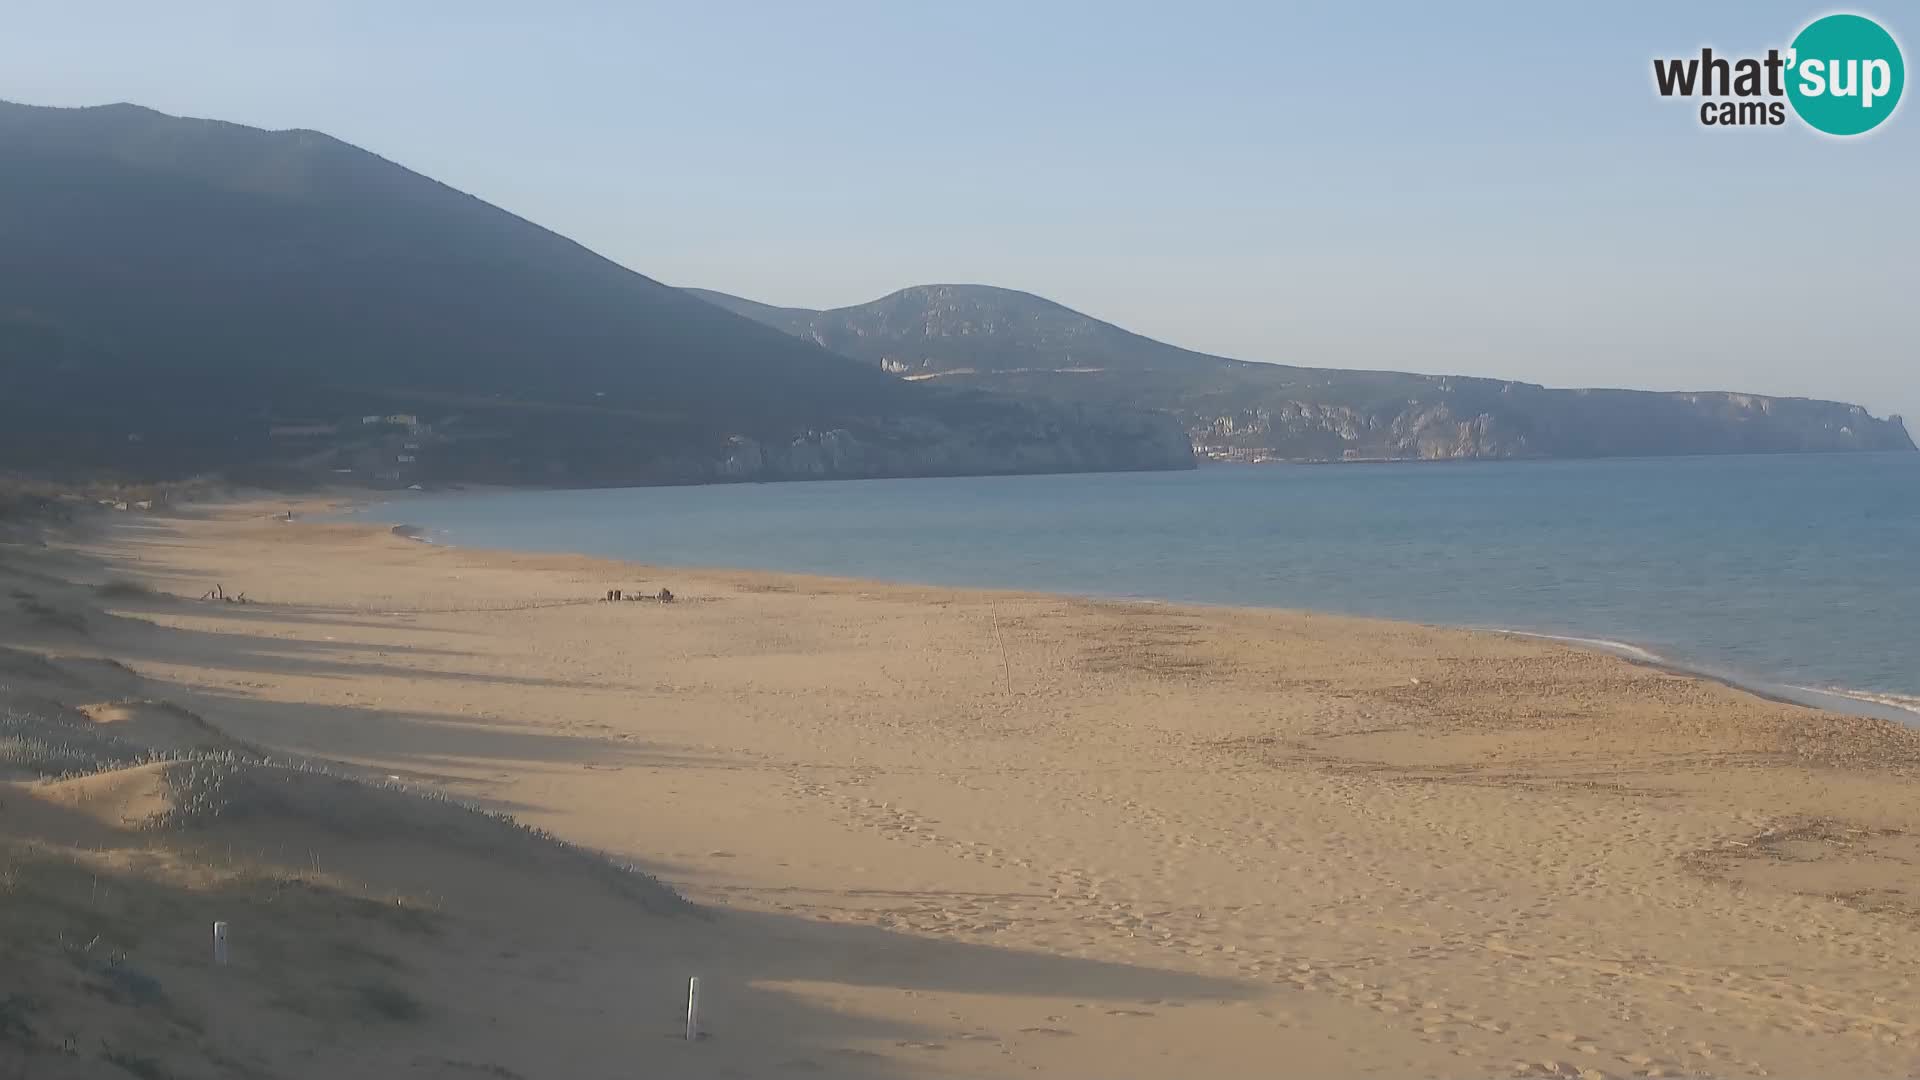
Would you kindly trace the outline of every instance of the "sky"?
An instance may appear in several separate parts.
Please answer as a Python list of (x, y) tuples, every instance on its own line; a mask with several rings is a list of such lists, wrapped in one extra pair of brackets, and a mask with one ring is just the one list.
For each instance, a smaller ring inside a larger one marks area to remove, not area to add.
[[(1097, 2), (584, 2), (0, 0), (0, 99), (55, 106), (130, 101), (171, 113), (330, 133), (552, 228), (645, 275), (786, 306), (842, 307), (918, 283), (973, 282), (1023, 289), (1178, 345), (1252, 360), (1481, 375), (1559, 385), (1736, 390), (1845, 399), (1920, 420), (1920, 104), (1911, 101), (1870, 136), (1839, 141), (1801, 127), (1706, 129), (1694, 104), (1657, 97), (1650, 72), (1654, 57), (1764, 54), (1831, 7), (1775, 2), (1544, 4)], [(1852, 10), (1878, 18), (1915, 58), (1920, 6), (1884, 0)]]

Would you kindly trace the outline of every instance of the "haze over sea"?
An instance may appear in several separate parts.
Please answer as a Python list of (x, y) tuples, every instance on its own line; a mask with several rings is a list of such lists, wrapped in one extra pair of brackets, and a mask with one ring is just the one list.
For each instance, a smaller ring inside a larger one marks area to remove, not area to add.
[(1844, 690), (1859, 710), (1920, 722), (1920, 454), (1892, 453), (1570, 461), (1204, 467), (1195, 472), (889, 480), (410, 496), (365, 509), (366, 516), (419, 526), (431, 541), (467, 546), (592, 554), (664, 566), (739, 567), (944, 585), (998, 587), (1161, 600), (1295, 608), (1585, 638), (1802, 699), (1791, 687)]

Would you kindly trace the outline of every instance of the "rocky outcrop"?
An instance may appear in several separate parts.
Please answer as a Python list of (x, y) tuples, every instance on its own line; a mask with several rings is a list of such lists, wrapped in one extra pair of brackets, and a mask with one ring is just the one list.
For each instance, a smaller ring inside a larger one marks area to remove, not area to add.
[(1854, 404), (1731, 393), (1681, 393), (1564, 389), (1501, 380), (1253, 363), (1189, 351), (1146, 338), (1027, 293), (976, 285), (937, 285), (906, 289), (866, 304), (826, 311), (770, 307), (718, 293), (694, 291), (703, 300), (896, 374), (1023, 397), (1170, 411), (1208, 454), (1309, 460), (1511, 458), (1914, 449), (1899, 416), (1879, 420)]
[(1373, 410), (1289, 400), (1221, 415), (1183, 411), (1182, 419), (1200, 445), (1227, 449), (1258, 448), (1276, 457), (1305, 460), (1578, 457), (1718, 453), (1911, 450), (1915, 447), (1899, 415), (1877, 420), (1860, 407), (1841, 403), (1724, 393), (1665, 394), (1624, 391), (1553, 390), (1524, 384), (1492, 384), (1492, 392), (1479, 380), (1440, 380), (1436, 393)]

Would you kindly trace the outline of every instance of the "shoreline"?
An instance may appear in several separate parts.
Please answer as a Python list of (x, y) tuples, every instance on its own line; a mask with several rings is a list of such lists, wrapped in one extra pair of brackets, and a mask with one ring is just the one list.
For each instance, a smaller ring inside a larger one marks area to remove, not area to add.
[[(1772, 702), (1889, 721), (1920, 729), (1920, 700), (1888, 692), (1835, 688), (1825, 689), (1788, 684), (1720, 670), (1710, 666), (1679, 661), (1633, 643), (1496, 627), (1462, 626), (1458, 629), (1475, 630), (1574, 645), (1678, 675), (1709, 680)], [(1904, 705), (1888, 698), (1913, 700), (1913, 705)]]
[[(321, 524), (365, 525), (405, 541), (439, 549), (502, 557), (547, 556), (585, 561), (642, 573), (677, 571), (691, 575), (735, 579), (759, 575), (816, 582), (844, 589), (901, 588), (1146, 606), (1173, 609), (1187, 608), (1363, 621), (1548, 642), (1611, 657), (1668, 674), (1707, 681), (1768, 702), (1846, 716), (1885, 721), (1920, 730), (1920, 698), (1883, 690), (1796, 685), (1674, 658), (1633, 642), (1502, 626), (1438, 622), (1275, 605), (1213, 603), (1164, 597), (986, 585), (955, 585), (912, 579), (871, 578), (769, 568), (659, 563), (559, 549), (529, 549), (462, 545), (434, 539), (429, 528), (398, 520), (373, 522), (364, 516), (386, 505), (398, 505), (391, 491), (369, 500), (364, 492), (327, 490), (288, 504), (317, 503), (303, 508), (297, 526), (313, 524), (308, 515), (318, 512)], [(218, 514), (259, 500), (240, 496), (195, 504), (198, 508)], [(474, 487), (431, 495), (481, 496), (515, 492), (568, 490)]]
[[(434, 538), (430, 529), (395, 519), (384, 523), (409, 540), (440, 547), (483, 552), (560, 555), (623, 562), (639, 568), (722, 575), (760, 573), (815, 577), (855, 585), (862, 583), (925, 588), (977, 589), (1099, 601), (1293, 613), (1395, 622), (1441, 629), (1502, 634), (1581, 647), (1676, 674), (1710, 680), (1771, 701), (1824, 711), (1884, 720), (1920, 729), (1920, 696), (1873, 688), (1807, 686), (1700, 662), (1678, 659), (1634, 642), (1502, 625), (1445, 622), (1280, 605), (1214, 603), (1181, 598), (1005, 585), (957, 585), (911, 578), (873, 578), (762, 567), (739, 567), (699, 564), (659, 564), (553, 548), (468, 547)], [(383, 506), (402, 506), (392, 499), (339, 504), (328, 515), (337, 520), (363, 521)], [(430, 494), (464, 496), (468, 491)], [(505, 488), (470, 493), (497, 494)]]
[[(1131, 594), (1086, 592), (1007, 585), (955, 585), (915, 579), (874, 578), (773, 568), (661, 563), (561, 549), (467, 546), (433, 538), (431, 529), (400, 520), (372, 522), (362, 515), (396, 502), (392, 491), (369, 500), (364, 492), (331, 489), (285, 503), (300, 508), (300, 520), (287, 522), (298, 529), (320, 524), (358, 526), (432, 549), (510, 560), (526, 557), (548, 557), (654, 576), (664, 572), (733, 581), (760, 578), (790, 579), (845, 590), (929, 590), (971, 595), (1135, 606), (1176, 611), (1187, 609), (1254, 615), (1264, 614), (1370, 623), (1437, 631), (1492, 635), (1554, 644), (1620, 660), (1670, 675), (1702, 680), (1767, 702), (1864, 719), (1891, 722), (1920, 731), (1920, 698), (1889, 691), (1790, 684), (1674, 658), (1633, 642), (1496, 625), (1437, 622), (1324, 609), (1254, 604), (1233, 604)], [(217, 516), (261, 501), (246, 494), (192, 504), (194, 508)], [(470, 486), (457, 491), (427, 492), (431, 495), (480, 496), (529, 491), (563, 491), (567, 489)], [(559, 605), (594, 602), (590, 597), (555, 602)], [(108, 520), (111, 525), (138, 529), (135, 523)]]
[[(85, 607), (84, 634), (0, 608), (24, 645), (98, 691), (44, 678), (35, 692), (134, 724), (185, 716), (275, 758), (312, 759), (486, 808), (660, 878), (711, 917), (661, 923), (590, 897), (573, 878), (509, 886), (513, 865), (384, 849), (384, 831), (326, 834), (324, 866), (364, 873), (357, 888), (441, 897), (447, 944), (406, 943), (408, 980), (430, 1011), (426, 1024), (361, 1045), (389, 1072), (456, 1035), (506, 1070), (533, 1076), (563, 1052), (593, 1077), (632, 1069), (634, 999), (663, 1016), (699, 974), (715, 1036), (664, 1063), (674, 1075), (1006, 1076), (1159, 1080), (1176, 1073), (1247, 1077), (1277, 1058), (1315, 1075), (1538, 1075), (1901, 1075), (1920, 1027), (1891, 1011), (1920, 956), (1920, 733), (1888, 722), (1791, 706), (1568, 643), (1338, 615), (926, 586), (779, 573), (671, 570), (615, 560), (421, 544), (371, 522), (272, 521), (283, 499), (136, 521), (113, 515), (44, 549), (6, 552), (0, 574), (51, 609)], [(598, 602), (614, 586), (671, 586), (674, 605)], [(302, 1078), (338, 1074), (344, 1063), (327, 1050), (276, 1071)], [(214, 579), (249, 604), (195, 602)]]

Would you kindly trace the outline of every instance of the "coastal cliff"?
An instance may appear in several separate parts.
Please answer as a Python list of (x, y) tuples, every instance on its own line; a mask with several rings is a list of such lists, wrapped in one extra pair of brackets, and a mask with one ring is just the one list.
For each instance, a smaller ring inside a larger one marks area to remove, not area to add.
[(983, 285), (931, 285), (904, 289), (866, 304), (828, 310), (776, 307), (706, 290), (687, 290), (709, 303), (912, 381), (985, 390), (1013, 396), (1165, 411), (1177, 417), (1197, 447), (1210, 458), (1305, 461), (1636, 456), (1769, 452), (1913, 450), (1915, 446), (1898, 415), (1881, 420), (1854, 404), (1726, 392), (1670, 393), (1604, 389), (1557, 389), (1511, 380), (1256, 363), (1200, 353), (1144, 337), (1031, 294)]
[(1275, 456), (1302, 459), (1380, 458), (1432, 460), (1498, 458), (1643, 456), (1768, 452), (1911, 451), (1915, 446), (1899, 415), (1878, 420), (1860, 406), (1834, 402), (1716, 392), (1671, 394), (1607, 390), (1555, 390), (1524, 384), (1444, 379), (1431, 395), (1375, 409), (1293, 400), (1216, 413), (1184, 409), (1181, 414), (1198, 443), (1217, 452), (1259, 448)]

